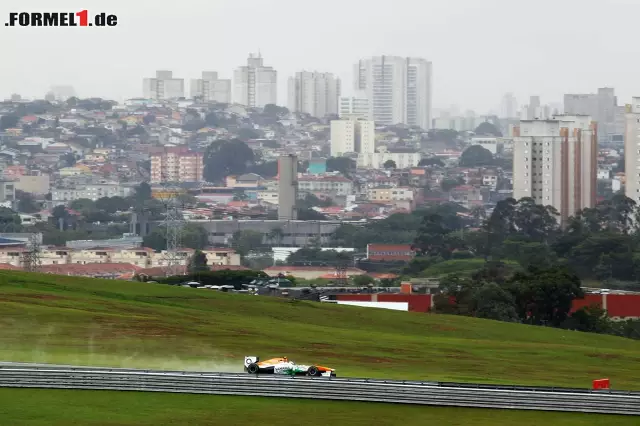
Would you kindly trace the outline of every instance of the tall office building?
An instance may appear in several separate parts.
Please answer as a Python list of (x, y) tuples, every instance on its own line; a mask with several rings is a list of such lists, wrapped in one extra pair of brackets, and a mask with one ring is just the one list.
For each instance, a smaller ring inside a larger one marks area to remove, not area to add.
[(231, 88), (232, 84), (230, 79), (219, 79), (217, 72), (211, 71), (203, 71), (201, 79), (192, 79), (190, 83), (190, 92), (191, 98), (199, 98), (205, 102), (231, 103)]
[(616, 121), (621, 121), (623, 117), (615, 117), (620, 110), (617, 106), (617, 100), (614, 88), (598, 88), (597, 93), (585, 94), (564, 94), (564, 110), (565, 114), (573, 114), (590, 115), (598, 122), (599, 136), (600, 142), (607, 142), (611, 140), (622, 131), (619, 125), (616, 125)]
[(560, 214), (561, 223), (565, 224), (567, 219), (581, 209), (595, 207), (596, 201), (597, 155), (598, 151), (597, 132), (597, 125), (589, 116), (563, 115), (550, 120), (521, 120), (519, 126), (514, 129), (513, 197), (517, 199), (531, 197), (537, 204), (550, 205), (556, 208)]
[(246, 66), (242, 66), (236, 69), (234, 73), (234, 102), (249, 107), (263, 108), (266, 104), (277, 104), (277, 71), (269, 66), (264, 66), (263, 59), (260, 54), (256, 55), (250, 54)]
[(626, 179), (625, 190), (625, 195), (640, 205), (640, 97), (633, 97), (631, 105), (626, 105), (624, 142), (625, 146), (624, 152), (625, 154), (625, 175)]
[(500, 110), (500, 118), (514, 118), (518, 116), (518, 104), (516, 99), (513, 93), (506, 93), (502, 99)]
[(278, 220), (297, 220), (297, 213), (296, 204), (298, 188), (298, 160), (296, 155), (284, 155), (279, 157), (278, 162)]
[(302, 71), (304, 72), (298, 72), (288, 80), (288, 107), (290, 111), (307, 113), (314, 117), (321, 118), (331, 114), (338, 114), (338, 102), (341, 92), (341, 80), (330, 73), (323, 73)]
[(355, 91), (364, 91), (369, 102), (370, 118), (377, 123), (386, 125), (403, 124), (418, 126), (424, 129), (431, 129), (432, 119), (432, 63), (423, 58), (406, 58), (395, 56), (378, 56), (359, 61), (355, 66), (354, 73)]
[(332, 120), (330, 126), (331, 150), (331, 156), (338, 157), (348, 153), (369, 154), (375, 152), (375, 123), (355, 116), (346, 116), (338, 120)]
[(338, 114), (340, 118), (351, 116), (362, 118), (367, 120), (371, 120), (371, 117), (369, 105), (369, 101), (365, 93), (359, 92), (353, 96), (345, 97), (340, 97), (339, 102), (339, 110)]
[(52, 86), (50, 90), (54, 97), (58, 101), (65, 101), (72, 97), (76, 97), (76, 91), (72, 86), (64, 85), (62, 86)]
[(173, 78), (172, 71), (161, 70), (156, 72), (156, 78), (145, 78), (143, 81), (143, 97), (147, 99), (163, 100), (170, 99), (174, 99), (184, 97), (184, 79)]

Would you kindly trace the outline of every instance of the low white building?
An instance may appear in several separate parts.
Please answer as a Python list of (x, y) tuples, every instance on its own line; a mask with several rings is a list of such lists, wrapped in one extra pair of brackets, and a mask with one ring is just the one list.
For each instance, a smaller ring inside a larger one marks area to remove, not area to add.
[(341, 176), (328, 176), (306, 175), (298, 177), (298, 190), (300, 194), (305, 193), (309, 193), (320, 192), (342, 196), (351, 195), (353, 191), (353, 184), (351, 180)]
[(52, 200), (54, 205), (60, 204), (81, 199), (88, 199), (95, 201), (104, 197), (127, 197), (133, 193), (134, 187), (122, 185), (114, 182), (105, 182), (101, 183), (92, 183), (85, 185), (71, 185), (67, 187), (52, 188)]
[(499, 138), (491, 137), (471, 137), (471, 145), (479, 145), (491, 152), (494, 155), (501, 151), (501, 142)]
[(417, 166), (422, 157), (422, 154), (417, 152), (413, 153), (405, 153), (378, 152), (376, 153), (369, 153), (359, 154), (357, 160), (357, 168), (383, 169), (385, 162), (392, 160), (398, 169), (404, 169)]

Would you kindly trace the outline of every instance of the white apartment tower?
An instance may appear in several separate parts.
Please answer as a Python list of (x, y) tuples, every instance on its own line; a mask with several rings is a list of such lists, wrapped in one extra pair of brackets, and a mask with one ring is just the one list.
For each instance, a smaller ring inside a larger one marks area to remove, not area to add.
[(338, 114), (340, 118), (350, 116), (354, 116), (368, 120), (372, 120), (370, 113), (369, 101), (365, 93), (361, 91), (353, 96), (347, 97), (340, 97), (339, 102), (339, 110)]
[(406, 58), (395, 56), (378, 56), (359, 61), (354, 67), (355, 91), (364, 91), (369, 102), (370, 118), (377, 123), (386, 125), (403, 124), (418, 126), (424, 129), (431, 129), (432, 117), (432, 63), (423, 58)]
[(625, 155), (625, 172), (626, 178), (625, 191), (625, 195), (640, 205), (640, 97), (632, 97), (632, 104), (626, 106), (625, 123), (625, 132), (624, 139), (625, 147), (624, 151)]
[(288, 107), (290, 111), (307, 113), (314, 117), (321, 118), (331, 114), (338, 114), (338, 100), (341, 93), (341, 80), (330, 73), (323, 73), (302, 71), (289, 78), (288, 83)]
[(554, 206), (560, 214), (561, 223), (565, 224), (567, 219), (581, 209), (594, 207), (596, 203), (597, 173), (597, 124), (591, 120), (591, 116), (569, 115), (561, 115), (549, 120), (521, 120), (519, 126), (514, 129), (513, 197), (518, 200), (527, 197), (531, 198), (538, 204)]
[(263, 108), (267, 104), (277, 104), (277, 71), (269, 66), (264, 66), (263, 59), (260, 54), (256, 55), (250, 53), (246, 66), (242, 66), (236, 69), (234, 73), (234, 102), (249, 107)]
[(230, 79), (219, 79), (217, 72), (211, 71), (203, 71), (201, 79), (192, 79), (190, 83), (190, 92), (191, 98), (199, 98), (205, 102), (231, 103), (231, 88), (232, 84)]
[(369, 154), (375, 152), (375, 123), (355, 116), (346, 116), (339, 120), (332, 120), (330, 129), (331, 147), (331, 156), (338, 157), (348, 153)]
[(158, 70), (155, 78), (145, 78), (143, 81), (143, 97), (147, 99), (161, 100), (174, 99), (184, 97), (184, 79), (173, 78), (172, 71)]

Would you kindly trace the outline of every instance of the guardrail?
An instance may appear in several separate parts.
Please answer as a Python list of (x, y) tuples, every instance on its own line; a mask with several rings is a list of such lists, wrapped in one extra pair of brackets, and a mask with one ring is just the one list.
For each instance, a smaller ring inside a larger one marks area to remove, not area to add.
[(371, 379), (290, 377), (283, 376), (215, 373), (205, 372), (141, 370), (63, 366), (33, 366), (16, 364), (12, 365), (0, 365), (0, 387), (134, 391), (300, 398), (327, 400), (341, 400), (443, 406), (575, 412), (629, 415), (640, 415), (640, 393), (620, 391), (596, 391), (580, 389), (502, 386), (410, 381), (391, 381)]

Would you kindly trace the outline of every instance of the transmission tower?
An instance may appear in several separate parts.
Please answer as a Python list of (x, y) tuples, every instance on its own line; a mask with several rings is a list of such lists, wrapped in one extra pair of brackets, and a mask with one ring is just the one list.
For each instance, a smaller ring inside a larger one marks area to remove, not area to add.
[(34, 233), (30, 235), (28, 243), (28, 251), (25, 255), (24, 265), (24, 269), (29, 272), (39, 272), (41, 265), (41, 251), (40, 238), (38, 234)]
[(180, 264), (186, 259), (179, 256), (179, 252), (182, 247), (182, 234), (184, 223), (183, 210), (184, 206), (180, 201), (179, 197), (180, 189), (169, 182), (162, 183), (163, 193), (161, 199), (165, 208), (165, 218), (163, 223), (167, 245), (165, 254), (166, 268), (166, 276), (180, 275), (184, 270), (184, 266)]

